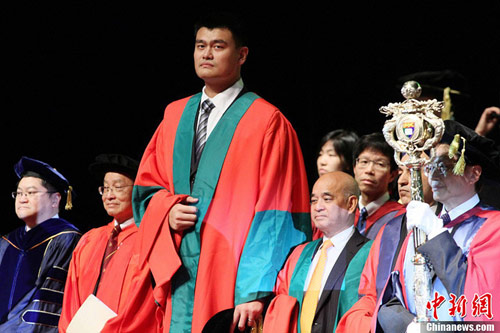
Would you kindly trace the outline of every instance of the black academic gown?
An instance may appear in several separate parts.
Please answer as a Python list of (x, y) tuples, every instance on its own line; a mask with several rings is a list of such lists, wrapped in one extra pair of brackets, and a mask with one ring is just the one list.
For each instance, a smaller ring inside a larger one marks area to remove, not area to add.
[(42, 223), (27, 232), (24, 226), (17, 229), (0, 239), (0, 332), (57, 332), (57, 327), (62, 305), (63, 295), (66, 277), (73, 250), (80, 238), (81, 234), (75, 226), (60, 218), (53, 218)]

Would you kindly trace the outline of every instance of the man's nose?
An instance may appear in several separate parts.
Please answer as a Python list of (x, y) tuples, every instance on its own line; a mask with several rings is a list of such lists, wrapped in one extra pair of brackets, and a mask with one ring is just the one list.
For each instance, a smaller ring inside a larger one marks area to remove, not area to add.
[(212, 59), (213, 56), (212, 49), (211, 47), (206, 47), (204, 50), (202, 55), (204, 59)]

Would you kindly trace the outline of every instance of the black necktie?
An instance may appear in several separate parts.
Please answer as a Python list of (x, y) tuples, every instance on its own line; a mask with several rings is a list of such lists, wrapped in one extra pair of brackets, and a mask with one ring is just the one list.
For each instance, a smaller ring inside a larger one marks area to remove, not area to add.
[(198, 162), (205, 144), (207, 139), (207, 124), (209, 115), (212, 110), (215, 106), (208, 98), (201, 104), (201, 113), (199, 122), (196, 133), (195, 153), (196, 159)]

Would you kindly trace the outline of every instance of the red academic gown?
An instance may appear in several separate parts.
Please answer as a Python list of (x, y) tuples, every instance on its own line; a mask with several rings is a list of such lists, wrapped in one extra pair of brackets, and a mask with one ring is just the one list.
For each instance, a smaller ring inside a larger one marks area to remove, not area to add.
[[(105, 249), (114, 226), (114, 220), (105, 226), (88, 231), (81, 239), (76, 247), (70, 264), (66, 286), (62, 312), (59, 324), (59, 332), (65, 332), (69, 323), (82, 304), (94, 290), (98, 278)], [(132, 254), (132, 248), (139, 228), (134, 224), (121, 231), (118, 235), (118, 248), (108, 264), (106, 271), (101, 277), (100, 284), (96, 297), (104, 303), (117, 314), (123, 310), (129, 290), (131, 279), (126, 278)]]
[[(467, 301), (466, 306), (466, 314), (463, 320), (468, 321), (487, 321), (491, 319), (481, 312), (474, 316), (473, 310), (475, 294), (480, 297), (491, 293), (492, 303), (491, 311), (493, 316), (492, 320), (500, 319), (500, 308), (495, 301), (500, 299), (500, 283), (498, 279), (500, 275), (500, 267), (497, 263), (497, 259), (500, 255), (500, 232), (498, 228), (498, 222), (500, 218), (500, 212), (489, 207), (480, 204), (458, 217), (449, 224), (449, 228), (471, 225), (477, 224), (481, 226), (471, 234), (472, 240), (467, 254), (461, 257), (465, 260), (460, 261), (460, 266), (467, 265), (463, 285), (456, 285), (461, 292), (455, 292), (457, 298), (463, 295)], [(447, 267), (439, 262), (451, 262), (453, 257), (461, 252), (450, 234), (446, 232), (437, 236), (421, 246), (420, 250), (433, 264), (438, 276), (442, 276), (450, 282), (461, 280), (461, 277), (447, 274)], [(399, 282), (402, 287), (401, 292), (404, 302), (403, 306), (407, 307), (407, 297), (405, 289), (405, 283), (414, 283), (410, 281), (405, 281), (403, 270), (409, 240), (413, 232), (409, 232), (401, 249), (394, 270), (399, 272)], [(375, 315), (372, 321), (372, 332), (376, 332), (377, 318)], [(451, 308), (451, 303), (447, 300), (441, 306), (447, 309)], [(450, 295), (441, 295), (448, 299)], [(377, 313), (380, 304), (377, 304)], [(449, 250), (455, 247), (454, 251)]]
[[(208, 138), (191, 189), (190, 172), (195, 122), (201, 94), (174, 102), (166, 108), (164, 118), (147, 147), (141, 162), (134, 190), (134, 216), (140, 224), (138, 239), (139, 258), (126, 311), (108, 322), (103, 332), (132, 331), (151, 319), (141, 313), (145, 297), (152, 289), (157, 307), (158, 329), (166, 332), (201, 331), (207, 321), (218, 312), (271, 294), (277, 274), (292, 247), (311, 238), (311, 222), (309, 214), (308, 185), (301, 151), (295, 131), (279, 110), (254, 94), (247, 93), (237, 99), (226, 112)], [(188, 195), (198, 198), (198, 220), (194, 228), (181, 232), (174, 232), (169, 228), (168, 214), (172, 206)]]

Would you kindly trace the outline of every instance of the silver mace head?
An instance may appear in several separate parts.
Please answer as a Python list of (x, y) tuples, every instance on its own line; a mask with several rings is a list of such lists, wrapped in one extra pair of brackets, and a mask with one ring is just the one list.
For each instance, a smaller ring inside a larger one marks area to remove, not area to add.
[(407, 99), (416, 99), (421, 96), (422, 89), (419, 83), (415, 81), (409, 81), (405, 82), (401, 89), (401, 94)]

